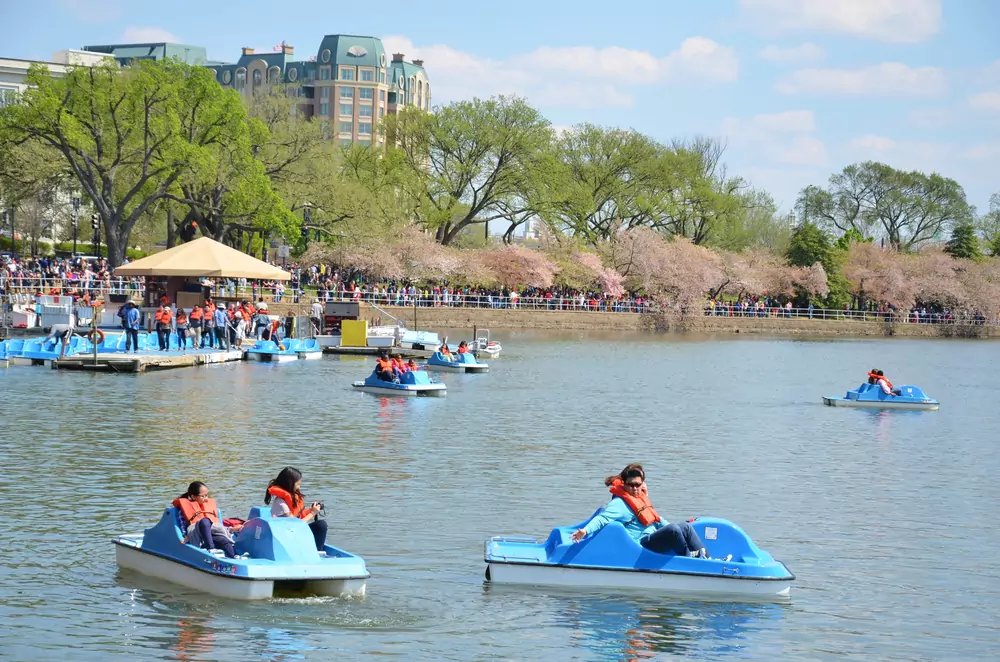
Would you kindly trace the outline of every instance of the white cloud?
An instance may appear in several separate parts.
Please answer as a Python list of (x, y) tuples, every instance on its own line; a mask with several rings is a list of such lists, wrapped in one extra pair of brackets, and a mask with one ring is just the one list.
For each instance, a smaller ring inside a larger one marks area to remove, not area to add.
[(759, 56), (762, 59), (775, 62), (798, 64), (803, 64), (820, 61), (824, 59), (826, 54), (823, 48), (811, 42), (807, 42), (798, 46), (790, 47), (782, 47), (775, 45), (769, 45), (760, 51)]
[(648, 52), (616, 47), (600, 49), (589, 47), (544, 47), (504, 59), (487, 58), (454, 49), (446, 45), (415, 46), (410, 39), (400, 36), (383, 37), (383, 43), (388, 51), (423, 59), (431, 74), (435, 100), (443, 101), (498, 94), (520, 94), (538, 105), (589, 108), (633, 106), (635, 99), (625, 88), (669, 83), (724, 83), (736, 80), (739, 73), (739, 61), (734, 51), (707, 38), (693, 37), (685, 40), (673, 51), (661, 57)]
[(851, 146), (862, 150), (874, 152), (883, 152), (891, 149), (896, 146), (896, 142), (887, 137), (870, 134), (852, 140)]
[(739, 0), (740, 7), (745, 15), (761, 28), (770, 31), (810, 31), (847, 34), (887, 42), (918, 42), (936, 34), (942, 26), (941, 0)]
[(815, 117), (812, 111), (804, 110), (794, 110), (770, 114), (759, 114), (744, 120), (729, 117), (723, 123), (723, 133), (732, 140), (735, 147), (742, 147), (753, 150), (758, 157), (763, 156), (775, 163), (802, 165), (823, 165), (829, 160), (824, 142), (815, 135), (816, 128)]
[(1000, 92), (984, 92), (969, 97), (968, 102), (969, 106), (975, 109), (984, 110), (1000, 111)]
[(911, 67), (903, 63), (888, 62), (870, 67), (857, 69), (804, 69), (796, 71), (775, 83), (775, 90), (785, 94), (823, 94), (853, 96), (891, 97), (937, 97), (947, 92), (947, 81), (943, 69), (936, 67)]
[(156, 43), (163, 42), (180, 43), (181, 39), (165, 29), (154, 27), (128, 27), (123, 31), (122, 40), (129, 43)]

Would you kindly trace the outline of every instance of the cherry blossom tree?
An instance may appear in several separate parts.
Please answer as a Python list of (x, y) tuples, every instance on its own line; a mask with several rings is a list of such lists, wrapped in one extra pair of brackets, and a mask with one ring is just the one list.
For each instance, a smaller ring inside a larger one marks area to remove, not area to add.
[(852, 242), (848, 247), (844, 273), (851, 286), (851, 291), (863, 306), (866, 301), (873, 300), (886, 302), (900, 308), (908, 308), (914, 304), (914, 289), (905, 274), (901, 264), (901, 256), (897, 251), (883, 248), (876, 244), (863, 242)]
[(480, 258), (485, 267), (492, 271), (499, 283), (506, 287), (513, 288), (527, 286), (544, 288), (552, 286), (557, 269), (555, 265), (541, 252), (517, 246), (508, 245), (482, 251)]

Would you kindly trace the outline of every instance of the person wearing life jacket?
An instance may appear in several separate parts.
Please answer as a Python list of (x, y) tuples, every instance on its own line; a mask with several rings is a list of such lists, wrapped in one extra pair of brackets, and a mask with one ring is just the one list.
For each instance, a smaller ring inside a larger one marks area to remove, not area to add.
[(405, 373), (410, 371), (407, 365), (403, 360), (400, 354), (396, 353), (396, 354), (391, 355), (391, 360), (395, 373), (400, 376)]
[(179, 308), (176, 315), (176, 333), (179, 349), (183, 350), (186, 349), (187, 339), (187, 334), (190, 327), (189, 317), (183, 308)]
[(188, 316), (188, 321), (191, 339), (193, 344), (193, 348), (197, 349), (201, 347), (201, 341), (205, 315), (205, 310), (199, 305), (195, 305)]
[(197, 481), (191, 483), (185, 493), (173, 500), (172, 505), (179, 510), (188, 524), (183, 542), (207, 549), (222, 549), (228, 558), (236, 558), (234, 543), (230, 533), (242, 529), (240, 525), (229, 528), (224, 527), (219, 517), (219, 511), (214, 499), (210, 498), (207, 486), (203, 483)]
[(380, 354), (377, 359), (376, 376), (383, 381), (398, 383), (398, 378), (391, 359), (385, 354)]
[(167, 351), (169, 348), (169, 337), (171, 325), (172, 311), (165, 303), (161, 303), (161, 305), (154, 317), (159, 347), (160, 351)]
[(457, 351), (459, 354), (463, 354), (468, 353), (468, 349), (467, 342), (465, 341), (461, 341), (458, 347)]
[(609, 524), (616, 521), (622, 524), (630, 536), (645, 548), (656, 553), (682, 555), (704, 558), (709, 558), (703, 542), (689, 523), (668, 523), (662, 520), (649, 500), (645, 484), (645, 472), (640, 464), (634, 463), (626, 466), (619, 474), (610, 476), (604, 480), (612, 496), (608, 504), (583, 527), (572, 534), (571, 539), (576, 543), (596, 533)]
[(409, 372), (417, 371), (419, 369), (416, 363), (413, 359), (411, 359), (406, 363)]
[(878, 384), (884, 393), (891, 396), (900, 396), (902, 393), (901, 389), (893, 387), (892, 383), (885, 377), (883, 371), (879, 369), (874, 369), (868, 373), (869, 383)]
[(269, 482), (264, 499), (265, 504), (271, 504), (271, 517), (294, 517), (307, 522), (313, 534), (316, 548), (320, 552), (324, 552), (328, 526), (326, 521), (317, 517), (323, 514), (324, 507), (322, 502), (313, 502), (309, 508), (305, 508), (305, 501), (300, 489), (302, 475), (300, 471), (293, 467), (284, 467), (279, 473), (277, 477)]

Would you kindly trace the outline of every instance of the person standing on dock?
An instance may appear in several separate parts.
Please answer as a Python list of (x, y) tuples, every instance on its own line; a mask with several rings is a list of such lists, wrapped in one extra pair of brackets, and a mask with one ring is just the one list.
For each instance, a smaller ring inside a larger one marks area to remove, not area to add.
[(214, 331), (217, 342), (218, 348), (228, 351), (230, 349), (228, 329), (228, 323), (229, 319), (225, 307), (215, 308), (214, 317)]
[(171, 328), (172, 314), (171, 310), (164, 301), (155, 315), (156, 329), (160, 352), (169, 350), (169, 336)]
[(133, 301), (128, 301), (126, 305), (125, 315), (126, 353), (131, 349), (134, 353), (138, 353), (138, 333), (140, 326), (140, 312)]
[(194, 349), (199, 349), (202, 345), (202, 333), (203, 329), (205, 312), (200, 305), (195, 305), (192, 309), (188, 317), (189, 327)]

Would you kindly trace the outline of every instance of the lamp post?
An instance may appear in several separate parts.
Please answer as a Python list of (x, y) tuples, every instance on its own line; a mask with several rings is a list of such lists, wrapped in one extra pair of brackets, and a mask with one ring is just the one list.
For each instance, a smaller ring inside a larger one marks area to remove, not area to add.
[(91, 215), (91, 225), (94, 233), (93, 238), (92, 246), (96, 248), (97, 258), (100, 259), (100, 245), (99, 222), (99, 216), (96, 212)]
[(73, 217), (73, 257), (75, 257), (78, 251), (77, 243), (78, 239), (78, 226), (80, 205), (81, 201), (79, 197), (72, 197)]
[(308, 232), (308, 226), (311, 221), (311, 214), (313, 206), (310, 202), (306, 202), (302, 204), (303, 210), (303, 224), (301, 233), (306, 247), (308, 246), (309, 237)]

